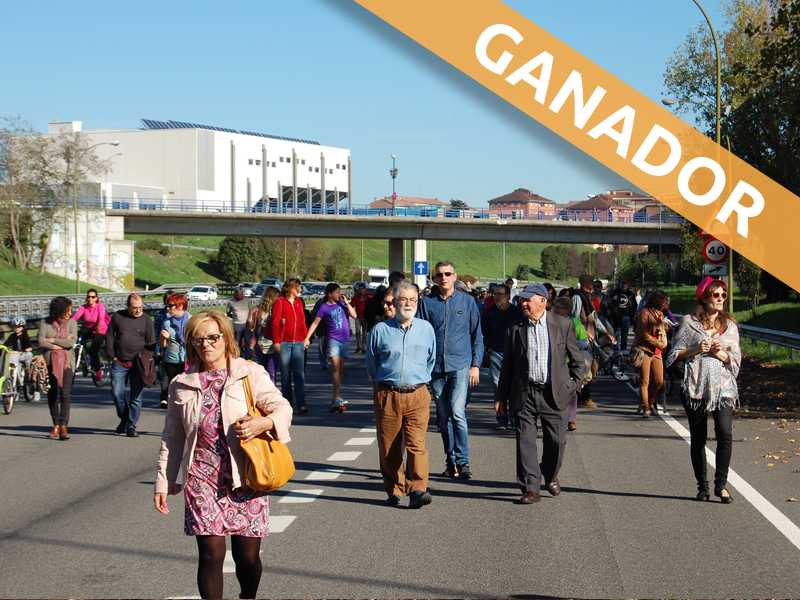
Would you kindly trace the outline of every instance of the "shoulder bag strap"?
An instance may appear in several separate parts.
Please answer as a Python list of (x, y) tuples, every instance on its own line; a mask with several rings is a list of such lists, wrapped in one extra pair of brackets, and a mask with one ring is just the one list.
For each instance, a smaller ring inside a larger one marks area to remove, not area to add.
[(256, 410), (254, 399), (250, 382), (250, 378), (249, 373), (243, 380), (243, 385), (248, 408), (248, 414), (252, 416), (260, 416)]

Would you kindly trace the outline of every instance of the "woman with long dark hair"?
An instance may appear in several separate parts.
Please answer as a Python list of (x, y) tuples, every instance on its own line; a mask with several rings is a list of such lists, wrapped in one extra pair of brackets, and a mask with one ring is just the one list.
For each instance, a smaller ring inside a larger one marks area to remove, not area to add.
[[(191, 368), (176, 377), (170, 385), (168, 408), (161, 442), (154, 496), (155, 509), (168, 515), (167, 496), (176, 494), (182, 489), (177, 479), (182, 478), (185, 503), (184, 535), (196, 537), (199, 555), (197, 580), (201, 598), (223, 598), (223, 565), (226, 554), (226, 537), (230, 537), (236, 575), (241, 589), (240, 598), (256, 598), (262, 571), (260, 556), (261, 539), (269, 534), (269, 505), (267, 493), (251, 489), (246, 485), (245, 454), (241, 446), (263, 433), (286, 444), (290, 441), (289, 430), (293, 411), (260, 365), (241, 359), (230, 320), (220, 311), (203, 311), (193, 316), (186, 325), (186, 358)], [(244, 380), (249, 378), (254, 403), (268, 416), (249, 416)]]
[(333, 391), (331, 411), (340, 411), (347, 402), (339, 396), (345, 362), (349, 355), (350, 335), (349, 317), (356, 318), (356, 312), (341, 292), (340, 286), (335, 283), (329, 283), (326, 287), (324, 301), (308, 330), (305, 340), (305, 348), (310, 344), (310, 339), (319, 325), (323, 320), (327, 326), (327, 337), (328, 353), (331, 358)]
[(726, 488), (728, 472), (732, 453), (732, 424), (733, 410), (740, 404), (736, 380), (741, 364), (741, 352), (737, 322), (724, 309), (727, 296), (726, 283), (707, 277), (696, 288), (697, 306), (694, 313), (683, 317), (674, 336), (673, 347), (667, 359), (667, 367), (677, 361), (685, 361), (683, 400), (688, 420), (691, 437), (690, 449), (692, 464), (698, 487), (697, 500), (707, 502), (710, 498), (707, 476), (706, 446), (708, 414), (713, 416), (717, 444), (714, 494), (724, 503), (732, 503), (732, 497)]
[(271, 314), (273, 306), (280, 296), (280, 292), (275, 286), (268, 286), (263, 292), (261, 303), (251, 309), (248, 320), (248, 325), (252, 333), (250, 344), (257, 362), (264, 367), (274, 383), (276, 382), (276, 367), (280, 355), (275, 350), (272, 335), (272, 318)]
[(38, 338), (39, 348), (43, 350), (43, 355), (48, 366), (49, 378), (48, 402), (54, 427), (48, 437), (69, 440), (67, 428), (69, 424), (71, 390), (76, 367), (75, 353), (71, 350), (77, 342), (78, 332), (77, 321), (70, 319), (73, 304), (69, 298), (59, 296), (50, 301), (49, 316), (39, 322)]
[(663, 383), (664, 364), (662, 355), (667, 346), (666, 332), (663, 321), (663, 310), (667, 307), (669, 299), (666, 293), (660, 290), (655, 290), (649, 298), (647, 307), (643, 309), (639, 315), (634, 346), (642, 349), (644, 353), (644, 359), (640, 368), (640, 409), (645, 417), (650, 417), (651, 410), (657, 411), (656, 396)]

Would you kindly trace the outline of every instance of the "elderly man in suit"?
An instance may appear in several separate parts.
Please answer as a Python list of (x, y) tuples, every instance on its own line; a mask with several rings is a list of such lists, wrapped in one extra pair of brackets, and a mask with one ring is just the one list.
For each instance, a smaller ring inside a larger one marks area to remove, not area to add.
[[(542, 475), (550, 495), (557, 496), (561, 491), (558, 475), (563, 459), (567, 432), (567, 409), (573, 393), (581, 387), (583, 376), (583, 360), (577, 340), (573, 320), (546, 312), (548, 292), (542, 283), (529, 284), (520, 294), (524, 316), (508, 326), (495, 406), (496, 413), (503, 416), (505, 403), (516, 413), (516, 448), (517, 482), (523, 494), (519, 502), (523, 504), (538, 502)], [(543, 431), (543, 449), (540, 465), (536, 445), (537, 421), (540, 417)]]

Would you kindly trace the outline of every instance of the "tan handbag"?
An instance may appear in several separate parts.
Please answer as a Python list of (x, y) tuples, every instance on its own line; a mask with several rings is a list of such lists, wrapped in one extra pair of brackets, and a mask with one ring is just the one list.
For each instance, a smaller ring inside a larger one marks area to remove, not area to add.
[[(241, 446), (246, 455), (245, 464), (245, 484), (252, 489), (267, 492), (275, 491), (287, 483), (295, 472), (295, 466), (288, 447), (280, 441), (269, 438), (265, 432)], [(269, 416), (256, 406), (250, 382), (250, 376), (243, 378), (243, 382), (248, 408), (248, 414), (252, 416)]]

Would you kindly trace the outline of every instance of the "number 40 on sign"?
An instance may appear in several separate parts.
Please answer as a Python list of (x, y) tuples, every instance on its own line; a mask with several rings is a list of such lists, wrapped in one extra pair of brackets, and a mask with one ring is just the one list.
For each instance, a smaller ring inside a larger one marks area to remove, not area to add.
[(706, 241), (703, 247), (703, 255), (707, 263), (718, 264), (725, 262), (728, 257), (729, 250), (727, 246), (718, 240), (711, 238)]

